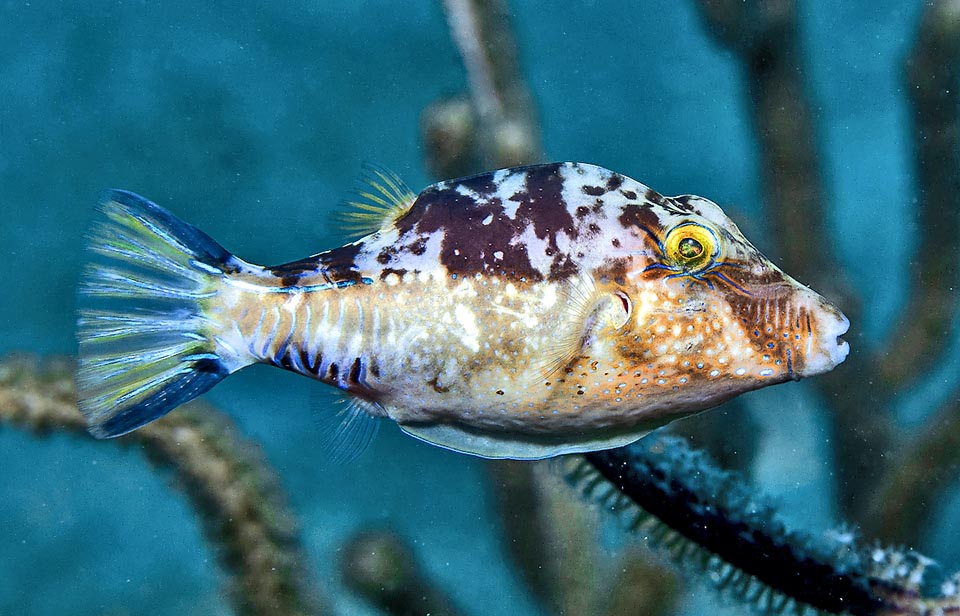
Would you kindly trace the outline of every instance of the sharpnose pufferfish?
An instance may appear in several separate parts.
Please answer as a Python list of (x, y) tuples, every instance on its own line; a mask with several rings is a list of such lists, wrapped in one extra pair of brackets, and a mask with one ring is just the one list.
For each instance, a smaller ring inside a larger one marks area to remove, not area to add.
[(704, 410), (746, 391), (828, 371), (846, 358), (848, 320), (825, 299), (782, 272), (753, 246), (715, 203), (698, 196), (665, 197), (633, 179), (591, 164), (565, 162), (507, 169), (434, 184), (415, 196), (395, 176), (375, 170), (348, 220), (368, 232), (356, 241), (291, 263), (261, 268), (229, 253), (207, 235), (145, 199), (125, 191), (108, 191), (89, 239), (93, 259), (82, 275), (79, 320), (78, 402), (93, 435), (103, 438), (128, 433), (204, 392), (231, 373), (254, 363), (272, 364), (340, 388), (351, 402), (343, 412), (342, 439), (364, 441), (378, 418), (388, 417), (414, 437), (449, 449), (490, 458), (532, 459), (622, 446), (675, 419)]

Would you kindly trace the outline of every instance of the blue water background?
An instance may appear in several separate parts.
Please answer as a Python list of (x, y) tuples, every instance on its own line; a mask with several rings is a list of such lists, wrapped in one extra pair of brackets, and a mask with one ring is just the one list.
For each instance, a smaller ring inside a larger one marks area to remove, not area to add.
[[(73, 307), (84, 229), (101, 190), (118, 186), (142, 193), (208, 232), (230, 250), (255, 263), (282, 263), (334, 246), (339, 236), (329, 215), (356, 184), (360, 165), (372, 161), (397, 171), (415, 189), (428, 184), (418, 126), (424, 106), (467, 87), (438, 2), (352, 2), (223, 3), (1, 3), (0, 10), (0, 251), (4, 294), (0, 302), (0, 352), (75, 353)], [(759, 247), (776, 257), (762, 211), (757, 158), (740, 65), (707, 36), (690, 0), (555, 3), (539, 0), (513, 3), (524, 71), (536, 100), (548, 159), (595, 162), (631, 176), (667, 194), (700, 193), (721, 203)], [(65, 436), (38, 440), (14, 430), (0, 431), (0, 614), (227, 614), (215, 561), (188, 506), (135, 452)], [(317, 452), (317, 422), (309, 410), (310, 382), (260, 366), (231, 378), (208, 395), (266, 450), (302, 523), (304, 539), (317, 579), (340, 609), (365, 614), (364, 605), (344, 595), (337, 571), (338, 548), (352, 531), (371, 524), (396, 528), (412, 543), (426, 568), (470, 615), (539, 615), (507, 560), (490, 490), (479, 461), (424, 445), (386, 426), (370, 450), (350, 467), (334, 467)], [(902, 62), (917, 25), (920, 3), (888, 0), (804, 3), (802, 27), (806, 75), (812, 90), (830, 207), (831, 235), (810, 240), (835, 245), (862, 296), (868, 337), (852, 344), (875, 345), (902, 305), (914, 237), (912, 172)], [(833, 523), (831, 461), (815, 396), (804, 383), (763, 390), (747, 397), (765, 432), (755, 476), (764, 491), (778, 495), (791, 523), (819, 530)], [(960, 561), (957, 542), (939, 530), (922, 549), (933, 556)], [(956, 365), (944, 367), (918, 395), (934, 396)], [(686, 607), (692, 615), (715, 600), (703, 590)], [(904, 405), (903, 419), (915, 421), (919, 406)]]

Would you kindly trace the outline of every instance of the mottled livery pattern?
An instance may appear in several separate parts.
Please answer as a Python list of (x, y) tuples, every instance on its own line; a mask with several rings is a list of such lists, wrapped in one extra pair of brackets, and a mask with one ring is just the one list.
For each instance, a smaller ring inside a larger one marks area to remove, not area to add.
[(713, 202), (696, 196), (666, 197), (627, 177), (593, 165), (560, 163), (503, 170), (429, 186), (377, 231), (353, 243), (292, 263), (263, 269), (229, 256), (210, 284), (215, 291), (197, 301), (204, 320), (200, 332), (229, 373), (255, 361), (269, 363), (327, 382), (357, 399), (363, 412), (392, 418), (414, 436), (445, 447), (489, 457), (534, 458), (622, 445), (677, 417), (703, 410), (745, 391), (829, 370), (846, 356), (846, 319), (822, 298), (784, 274), (757, 251)]
[[(300, 262), (270, 268), (271, 281), (258, 271), (249, 284), (279, 289), (249, 302), (249, 294), (222, 292), (208, 307), (219, 323), (238, 324), (231, 345), (246, 347), (256, 358), (320, 379), (373, 403), (366, 408), (389, 416), (405, 427), (442, 423), (494, 434), (489, 456), (503, 446), (496, 434), (528, 435), (540, 445), (571, 451), (609, 439), (619, 442), (683, 414), (704, 409), (741, 392), (806, 374), (806, 358), (836, 347), (841, 317), (821, 299), (782, 274), (749, 244), (713, 203), (696, 197), (667, 198), (622, 175), (591, 165), (563, 163), (500, 171), (428, 187), (395, 225), (354, 243)], [(657, 239), (678, 222), (699, 218), (714, 222), (724, 244), (724, 263), (734, 265), (698, 280), (682, 277), (666, 280), (662, 270), (646, 269), (660, 258)], [(815, 334), (812, 322), (827, 319), (825, 337)]]

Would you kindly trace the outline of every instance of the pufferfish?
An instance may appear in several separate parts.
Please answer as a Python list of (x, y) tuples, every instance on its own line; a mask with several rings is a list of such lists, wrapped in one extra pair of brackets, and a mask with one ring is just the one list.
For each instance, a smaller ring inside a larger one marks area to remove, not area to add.
[(626, 176), (591, 164), (567, 162), (511, 168), (433, 184), (416, 196), (393, 175), (376, 170), (348, 220), (366, 232), (359, 240), (297, 261), (271, 267), (256, 266), (229, 253), (207, 235), (141, 196), (118, 190), (107, 192), (88, 242), (95, 259), (83, 272), (79, 318), (78, 402), (93, 436), (104, 438), (126, 434), (210, 389), (224, 377), (254, 363), (270, 364), (335, 386), (349, 399), (339, 431), (343, 441), (367, 441), (378, 418), (390, 418), (411, 436), (442, 447), (487, 458), (535, 459), (622, 446), (671, 421), (714, 406), (746, 391), (829, 371), (846, 358), (848, 319), (824, 298), (791, 278), (762, 255), (715, 203), (698, 196), (667, 197)]

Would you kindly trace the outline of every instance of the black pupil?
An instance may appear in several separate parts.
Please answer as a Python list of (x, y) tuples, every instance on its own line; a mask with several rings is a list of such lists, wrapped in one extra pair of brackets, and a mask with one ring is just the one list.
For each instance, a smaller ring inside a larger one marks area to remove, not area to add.
[(704, 250), (702, 244), (697, 240), (691, 237), (686, 237), (681, 239), (678, 245), (678, 251), (681, 257), (685, 259), (692, 259), (701, 256)]

